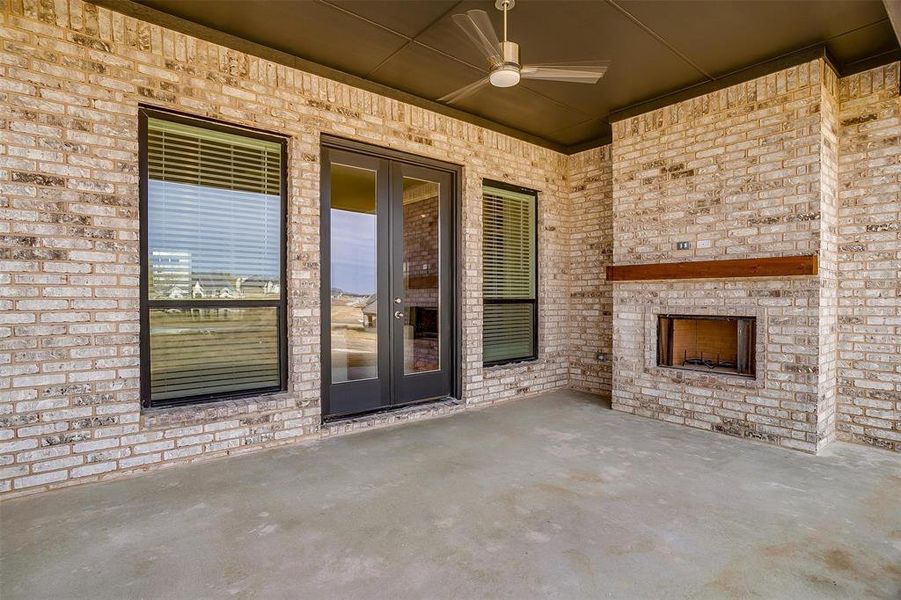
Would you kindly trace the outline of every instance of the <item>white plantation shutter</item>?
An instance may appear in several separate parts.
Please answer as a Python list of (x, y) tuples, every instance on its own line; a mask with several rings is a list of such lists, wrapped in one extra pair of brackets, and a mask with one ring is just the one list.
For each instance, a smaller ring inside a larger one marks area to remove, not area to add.
[(150, 404), (183, 402), (196, 398), (278, 389), (282, 386), (282, 313), (285, 296), (281, 278), (282, 228), (282, 143), (209, 127), (148, 116), (146, 129), (147, 189), (146, 210), (142, 213), (147, 233), (147, 313), (150, 359), (146, 372)]
[(483, 286), (484, 308), (483, 339), (483, 359), (486, 364), (533, 358), (535, 353), (536, 269), (536, 195), (487, 186), (483, 187)]

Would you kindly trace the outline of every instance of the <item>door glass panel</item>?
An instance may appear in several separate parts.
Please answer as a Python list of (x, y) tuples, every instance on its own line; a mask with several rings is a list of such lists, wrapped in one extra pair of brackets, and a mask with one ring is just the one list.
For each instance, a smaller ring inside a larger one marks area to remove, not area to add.
[(439, 346), (439, 183), (406, 177), (403, 181), (403, 256), (404, 314), (404, 374), (438, 370), (440, 366)]
[(331, 230), (331, 349), (332, 383), (338, 383), (377, 377), (378, 342), (377, 327), (377, 214), (376, 171), (337, 164), (331, 164)]

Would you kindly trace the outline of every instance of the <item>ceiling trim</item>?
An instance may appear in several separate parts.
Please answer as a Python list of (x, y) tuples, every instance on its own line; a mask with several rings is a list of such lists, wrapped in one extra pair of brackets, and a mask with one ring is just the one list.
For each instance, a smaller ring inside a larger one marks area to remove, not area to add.
[(567, 146), (564, 151), (564, 154), (571, 155), (604, 146), (612, 143), (612, 134), (608, 134), (603, 136)]
[[(573, 154), (609, 144), (613, 141), (611, 134), (569, 145), (553, 142), (544, 138), (441, 103), (406, 92), (254, 42), (181, 18), (130, 0), (85, 0), (92, 3), (125, 15), (279, 64), (377, 94), (474, 125), (567, 155)], [(901, 49), (896, 49), (847, 64), (841, 69), (836, 68), (827, 51), (824, 42), (750, 65), (722, 76), (669, 92), (647, 100), (610, 111), (605, 119), (610, 123), (626, 119), (777, 72), (807, 62), (822, 58), (842, 77), (901, 60)], [(607, 0), (608, 3), (681, 58), (685, 59), (680, 52), (622, 8), (615, 0)], [(388, 29), (408, 42), (430, 48), (417, 40), (418, 34), (411, 37)], [(899, 0), (884, 0), (887, 7)], [(705, 78), (711, 76), (698, 68)], [(321, 3), (335, 7), (328, 0)], [(540, 96), (545, 95), (529, 90)]]
[(829, 57), (824, 44), (819, 44), (815, 46), (803, 49), (762, 62), (758, 63), (710, 81), (704, 82), (685, 88), (633, 105), (611, 111), (608, 118), (611, 123), (634, 117), (660, 108), (708, 94), (814, 60), (822, 58), (836, 70), (832, 61)]
[(887, 14), (899, 44), (901, 44), (901, 0), (882, 0)]
[[(895, 49), (847, 64), (838, 70), (823, 44), (801, 50), (742, 69), (715, 80), (679, 90), (648, 101), (614, 110), (609, 113), (608, 119), (610, 123), (623, 120), (680, 102), (704, 95), (780, 71), (821, 57), (842, 77), (901, 61), (901, 49)], [(564, 150), (565, 154), (570, 155), (612, 143), (612, 135), (608, 135), (567, 146)]]
[(882, 53), (845, 64), (839, 73), (843, 77), (855, 74), (892, 63), (901, 61), (901, 47)]
[(405, 92), (329, 67), (226, 33), (175, 16), (129, 0), (86, 0), (91, 3), (134, 18), (276, 63), (380, 95), (472, 124), (517, 139), (564, 154), (566, 146), (509, 126)]

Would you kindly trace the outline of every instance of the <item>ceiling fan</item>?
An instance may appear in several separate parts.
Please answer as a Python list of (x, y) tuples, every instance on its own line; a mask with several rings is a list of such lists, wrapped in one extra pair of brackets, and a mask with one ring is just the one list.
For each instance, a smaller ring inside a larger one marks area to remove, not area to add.
[(499, 41), (487, 12), (480, 10), (470, 10), (463, 14), (453, 15), (454, 20), (489, 61), (489, 75), (475, 82), (439, 98), (438, 102), (454, 103), (472, 94), (487, 84), (502, 88), (515, 86), (523, 79), (529, 79), (594, 84), (604, 75), (609, 66), (610, 61), (591, 61), (562, 64), (547, 64), (525, 65), (520, 64), (519, 45), (507, 39), (507, 12), (515, 6), (515, 0), (496, 0), (495, 7), (503, 12), (503, 42)]

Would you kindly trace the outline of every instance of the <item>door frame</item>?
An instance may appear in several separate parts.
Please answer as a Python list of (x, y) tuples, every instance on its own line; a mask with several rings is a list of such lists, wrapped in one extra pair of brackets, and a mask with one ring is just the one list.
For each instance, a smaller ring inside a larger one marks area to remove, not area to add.
[[(329, 150), (347, 151), (380, 159), (385, 159), (428, 168), (448, 173), (451, 177), (452, 233), (451, 240), (451, 255), (448, 262), (453, 266), (451, 296), (453, 300), (450, 310), (453, 326), (449, 332), (451, 348), (451, 398), (460, 399), (462, 389), (462, 322), (459, 316), (462, 303), (461, 275), (462, 219), (462, 194), (463, 168), (459, 165), (379, 146), (327, 134), (320, 134), (320, 278), (320, 416), (321, 423), (343, 419), (367, 413), (358, 413), (351, 415), (329, 415), (329, 389), (327, 373), (331, 372), (330, 321), (329, 308), (331, 303), (330, 288), (330, 186), (323, 184), (323, 166), (326, 162), (325, 154)], [(429, 399), (378, 408), (369, 413), (388, 411), (411, 405), (437, 401)]]

